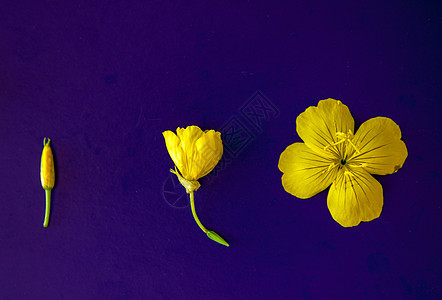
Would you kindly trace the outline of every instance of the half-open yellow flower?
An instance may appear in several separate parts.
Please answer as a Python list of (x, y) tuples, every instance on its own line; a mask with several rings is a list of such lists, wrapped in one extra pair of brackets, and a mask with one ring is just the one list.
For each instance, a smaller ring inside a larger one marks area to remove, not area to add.
[(313, 196), (322, 191), (331, 185), (327, 199), (328, 208), (334, 220), (345, 227), (357, 226), (361, 221), (370, 221), (380, 216), (383, 205), (383, 192), (381, 184), (369, 174), (385, 175), (394, 173), (403, 166), (408, 154), (405, 144), (401, 139), (401, 132), (399, 126), (389, 118), (381, 117), (372, 118), (362, 124), (354, 135), (354, 121), (347, 106), (340, 101), (332, 99), (320, 100), (317, 107), (310, 107), (298, 116), (296, 121), (297, 131), (304, 143), (295, 143), (287, 147), (281, 155), (278, 166), (283, 173), (282, 180), (282, 185), (287, 192), (299, 198), (305, 199)]
[(181, 178), (180, 182), (183, 183), (182, 179), (191, 183), (185, 186), (188, 193), (199, 188), (199, 184), (197, 180), (206, 175), (216, 166), (223, 154), (223, 147), (220, 133), (213, 130), (207, 130), (203, 132), (198, 126), (189, 126), (186, 128), (177, 128), (177, 134), (171, 131), (167, 131), (163, 132), (167, 149), (171, 158), (181, 174), (175, 173)]
[(194, 192), (201, 186), (197, 180), (206, 175), (213, 170), (221, 158), (223, 153), (223, 147), (220, 133), (213, 130), (207, 130), (203, 132), (198, 126), (189, 126), (186, 128), (177, 128), (177, 134), (171, 131), (167, 131), (163, 132), (167, 149), (175, 165), (175, 170), (169, 170), (173, 173), (176, 174), (180, 182), (185, 188), (190, 195), (190, 202), (193, 216), (198, 225), (207, 235), (211, 239), (226, 246), (230, 245), (223, 239), (215, 232), (207, 229), (201, 223), (196, 214), (194, 202)]

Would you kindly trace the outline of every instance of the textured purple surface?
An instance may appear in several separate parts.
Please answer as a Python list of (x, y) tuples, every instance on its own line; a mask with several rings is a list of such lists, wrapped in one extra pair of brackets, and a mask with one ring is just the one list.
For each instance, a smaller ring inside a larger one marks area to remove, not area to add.
[[(0, 299), (228, 299), (282, 299), (436, 299), (442, 297), (441, 158), (440, 84), (441, 6), (431, 1), (380, 1), (310, 4), (300, 1), (295, 3), (225, 2), (198, 1), (191, 5), (172, 2), (112, 1), (40, 1), (10, 1), (0, 9), (0, 173), (3, 187), (0, 193)], [(326, 191), (306, 201), (295, 198), (283, 190), (277, 165), (280, 153), (290, 144), (300, 140), (295, 131), (295, 117), (309, 106), (329, 96), (347, 103), (358, 125), (374, 116), (388, 116), (400, 125), (410, 154), (403, 169), (393, 175), (377, 177), (384, 187), (384, 211), (379, 219), (347, 230), (332, 220), (326, 206)], [(204, 224), (220, 233), (232, 244), (229, 249), (208, 240), (195, 224), (181, 188), (174, 189), (169, 169), (173, 164), (166, 151), (161, 131), (191, 124), (222, 130), (230, 150), (215, 174), (201, 181), (202, 187), (196, 194), (197, 211)], [(39, 179), (40, 156), (45, 135), (51, 138), (56, 161), (57, 181), (53, 194), (52, 216), (49, 229), (43, 229), (44, 195)], [(252, 118), (253, 109), (262, 117)], [(260, 100), (266, 110), (259, 108)]]

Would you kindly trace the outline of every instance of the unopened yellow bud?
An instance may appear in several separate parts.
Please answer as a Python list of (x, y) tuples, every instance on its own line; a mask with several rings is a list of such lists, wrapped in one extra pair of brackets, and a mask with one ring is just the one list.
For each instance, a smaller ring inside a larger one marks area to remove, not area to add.
[(50, 138), (46, 143), (46, 137), (44, 140), (44, 147), (42, 152), (41, 163), (41, 173), (40, 171), (41, 178), (41, 182), (43, 189), (47, 190), (53, 188), (55, 183), (55, 170), (54, 165), (53, 154), (50, 145)]
[(42, 153), (41, 160), (41, 168), (40, 172), (41, 182), (42, 186), (45, 191), (46, 201), (46, 208), (45, 217), (43, 225), (45, 227), (47, 227), (49, 223), (49, 219), (51, 202), (51, 191), (54, 186), (55, 182), (55, 171), (53, 155), (51, 148), (49, 144), (50, 140), (48, 137), (47, 142), (45, 137), (43, 142), (44, 146)]

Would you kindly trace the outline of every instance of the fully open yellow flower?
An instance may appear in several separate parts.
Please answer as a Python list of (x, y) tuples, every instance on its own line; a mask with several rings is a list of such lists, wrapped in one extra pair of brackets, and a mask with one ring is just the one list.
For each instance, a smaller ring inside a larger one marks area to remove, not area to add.
[(401, 139), (401, 132), (399, 126), (389, 118), (381, 117), (372, 118), (362, 124), (354, 135), (354, 121), (347, 106), (337, 100), (331, 99), (320, 100), (317, 107), (310, 107), (298, 116), (296, 121), (297, 131), (304, 143), (295, 143), (287, 147), (281, 155), (278, 166), (283, 173), (282, 180), (282, 185), (287, 192), (299, 198), (305, 199), (313, 196), (322, 191), (331, 185), (327, 199), (328, 208), (334, 220), (345, 227), (357, 226), (361, 221), (370, 221), (379, 217), (383, 206), (383, 192), (381, 184), (369, 174), (381, 175), (392, 174), (402, 167), (408, 154), (405, 144)]
[(223, 153), (223, 147), (220, 133), (213, 130), (207, 130), (203, 132), (198, 126), (189, 126), (186, 128), (177, 128), (177, 135), (171, 131), (163, 132), (167, 149), (175, 165), (175, 170), (169, 170), (173, 173), (176, 174), (180, 182), (185, 188), (190, 195), (190, 202), (193, 216), (198, 225), (207, 235), (211, 239), (226, 246), (230, 245), (215, 232), (205, 228), (199, 220), (196, 214), (194, 199), (194, 192), (201, 186), (197, 180), (206, 175), (213, 170), (221, 158)]

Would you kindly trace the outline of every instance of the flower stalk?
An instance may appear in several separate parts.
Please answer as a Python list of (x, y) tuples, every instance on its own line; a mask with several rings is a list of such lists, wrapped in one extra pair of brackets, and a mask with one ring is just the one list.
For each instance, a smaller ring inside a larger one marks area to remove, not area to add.
[(196, 213), (196, 211), (194, 201), (194, 193), (193, 190), (190, 194), (190, 201), (192, 214), (197, 224), (200, 228), (201, 230), (207, 234), (208, 230), (203, 226), (198, 217)]
[(48, 227), (49, 223), (50, 212), (51, 202), (51, 190), (45, 190), (46, 206), (45, 212), (45, 216), (44, 220), (43, 227)]
[(190, 202), (191, 206), (192, 214), (196, 222), (202, 231), (205, 232), (208, 237), (216, 242), (228, 247), (229, 247), (229, 244), (220, 236), (215, 232), (207, 229), (203, 225), (200, 221), (196, 213), (196, 211), (194, 201), (194, 194), (193, 190), (190, 194)]

